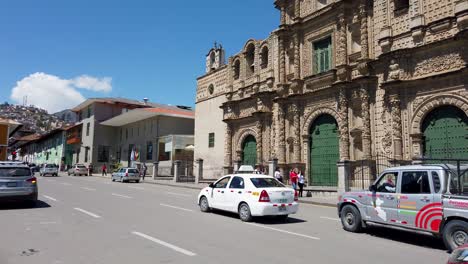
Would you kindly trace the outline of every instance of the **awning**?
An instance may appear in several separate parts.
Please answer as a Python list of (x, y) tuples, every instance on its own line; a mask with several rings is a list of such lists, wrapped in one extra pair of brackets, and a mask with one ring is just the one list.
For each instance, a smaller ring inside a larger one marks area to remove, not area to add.
[(125, 113), (103, 122), (100, 124), (103, 125), (117, 127), (133, 123), (150, 118), (158, 116), (169, 116), (173, 117), (190, 119), (194, 119), (194, 112), (186, 110), (171, 108), (157, 107), (159, 108), (141, 108), (129, 111)]

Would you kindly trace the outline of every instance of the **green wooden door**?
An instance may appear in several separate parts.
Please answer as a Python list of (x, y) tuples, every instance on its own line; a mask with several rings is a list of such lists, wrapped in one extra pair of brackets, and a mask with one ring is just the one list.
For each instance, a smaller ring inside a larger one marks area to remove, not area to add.
[(339, 144), (338, 129), (336, 121), (331, 115), (321, 115), (314, 122), (310, 130), (310, 158), (309, 181), (312, 185), (319, 186), (337, 186), (337, 163), (339, 160)]
[(244, 140), (243, 147), (242, 164), (245, 165), (250, 165), (255, 166), (257, 157), (256, 153), (257, 151), (257, 146), (255, 138), (253, 136), (249, 136)]
[(468, 118), (462, 110), (452, 106), (445, 106), (436, 109), (430, 113), (424, 120), (422, 127), (422, 131), (424, 135), (424, 156), (427, 158), (437, 158), (466, 159), (468, 156)]

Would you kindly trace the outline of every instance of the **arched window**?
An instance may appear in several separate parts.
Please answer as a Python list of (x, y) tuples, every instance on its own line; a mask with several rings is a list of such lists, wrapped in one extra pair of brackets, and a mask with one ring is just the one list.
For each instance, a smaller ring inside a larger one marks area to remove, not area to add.
[(254, 73), (255, 69), (255, 46), (252, 44), (250, 44), (247, 49), (246, 54), (247, 73), (247, 76), (251, 76)]
[(267, 48), (266, 46), (262, 48), (261, 55), (261, 62), (260, 67), (263, 69), (267, 68), (268, 66), (269, 51), (268, 46)]
[(239, 79), (240, 75), (240, 61), (238, 60), (236, 60), (233, 65), (233, 69), (234, 73), (233, 76), (235, 80)]
[(213, 70), (214, 70), (215, 66), (215, 62), (216, 58), (215, 52), (211, 52), (210, 57), (210, 69)]
[(211, 96), (214, 92), (214, 85), (212, 84), (210, 84), (208, 88), (208, 91)]

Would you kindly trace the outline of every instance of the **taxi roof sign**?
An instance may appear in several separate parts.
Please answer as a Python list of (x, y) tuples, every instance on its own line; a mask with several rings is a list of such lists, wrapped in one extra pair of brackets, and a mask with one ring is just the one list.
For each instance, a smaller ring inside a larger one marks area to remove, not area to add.
[(254, 168), (253, 166), (249, 165), (242, 165), (238, 170), (238, 172), (243, 173), (253, 173), (255, 169)]

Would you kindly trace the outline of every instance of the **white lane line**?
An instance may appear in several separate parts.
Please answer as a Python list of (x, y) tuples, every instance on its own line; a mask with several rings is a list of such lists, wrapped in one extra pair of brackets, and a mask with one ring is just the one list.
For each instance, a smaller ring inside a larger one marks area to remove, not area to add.
[(41, 222), (38, 224), (44, 225), (53, 224), (57, 224), (57, 222), (51, 221), (49, 222)]
[(74, 208), (74, 209), (90, 216), (96, 218), (100, 218), (102, 217), (98, 215), (85, 210), (80, 208)]
[(190, 195), (178, 193), (170, 192), (166, 192), (166, 194), (168, 194), (177, 196), (192, 197)]
[(132, 186), (127, 187), (130, 188), (140, 190), (146, 190), (144, 188), (140, 187)]
[(255, 226), (260, 227), (266, 229), (273, 230), (275, 231), (284, 233), (297, 236), (311, 239), (316, 240), (320, 240), (320, 238), (306, 235), (292, 232), (280, 229), (278, 229), (261, 225), (260, 224), (250, 223), (246, 223), (253, 226)]
[(174, 245), (163, 241), (145, 234), (138, 232), (135, 231), (131, 233), (135, 235), (136, 235), (166, 247), (183, 254), (189, 256), (196, 256), (196, 253), (192, 252)]
[(73, 184), (67, 183), (59, 183), (66, 186), (71, 186)]
[(45, 195), (41, 195), (47, 199), (57, 202), (58, 200), (52, 197)]
[(193, 212), (193, 210), (179, 207), (165, 204), (160, 203), (162, 204), (159, 205), (166, 207), (177, 209), (190, 212)]
[(324, 219), (336, 221), (342, 221), (340, 219), (336, 218), (321, 216), (319, 217), (322, 219)]
[(132, 199), (132, 197), (124, 195), (113, 193), (111, 195), (124, 198), (131, 199)]
[(85, 187), (81, 187), (82, 189), (90, 191), (96, 191), (96, 189), (92, 188)]

